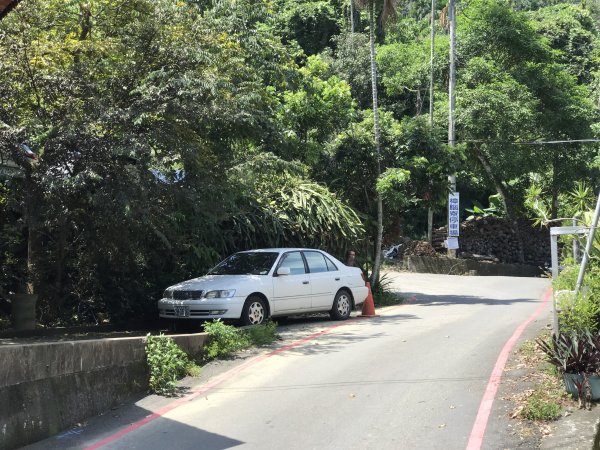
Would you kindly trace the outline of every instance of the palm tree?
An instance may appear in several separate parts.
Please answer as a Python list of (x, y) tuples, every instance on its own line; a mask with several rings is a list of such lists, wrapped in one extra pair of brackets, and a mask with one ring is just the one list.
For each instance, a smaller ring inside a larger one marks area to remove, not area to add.
[[(375, 25), (374, 12), (378, 2), (377, 0), (355, 0), (358, 7), (369, 9), (369, 26), (372, 89), (373, 105), (374, 127), (376, 158), (376, 173), (378, 179), (381, 174), (381, 136), (379, 122), (377, 79), (377, 71), (375, 47)], [(371, 276), (371, 283), (373, 284), (378, 280), (381, 263), (383, 224), (383, 212), (381, 195), (377, 192), (377, 233), (374, 264)], [(383, 0), (382, 7), (381, 23), (384, 27), (388, 18), (392, 17), (395, 13), (395, 0)]]

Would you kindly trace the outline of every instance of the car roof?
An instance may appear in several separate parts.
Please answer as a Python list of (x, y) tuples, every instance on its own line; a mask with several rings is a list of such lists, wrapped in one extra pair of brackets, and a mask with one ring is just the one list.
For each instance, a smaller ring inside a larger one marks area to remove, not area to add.
[(307, 248), (267, 248), (265, 249), (255, 249), (238, 252), (239, 253), (258, 253), (265, 252), (263, 253), (271, 252), (275, 252), (279, 254), (284, 253), (290, 251), (317, 251), (322, 253), (326, 255), (335, 262), (343, 266), (345, 264), (341, 261), (332, 255), (325, 251), (319, 249)]

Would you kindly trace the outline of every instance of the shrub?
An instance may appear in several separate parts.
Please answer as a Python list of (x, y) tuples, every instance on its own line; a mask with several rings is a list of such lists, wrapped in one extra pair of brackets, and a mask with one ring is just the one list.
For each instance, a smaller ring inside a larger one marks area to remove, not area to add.
[[(562, 294), (558, 300), (559, 318), (560, 333), (569, 333), (574, 332), (579, 333), (588, 331), (594, 333), (600, 328), (598, 320), (600, 316), (600, 266), (591, 264), (586, 271), (580, 293), (576, 296), (567, 292)], [(562, 270), (558, 277), (553, 282), (553, 287), (555, 292), (564, 291), (574, 291), (579, 273), (579, 265), (574, 264), (570, 264)]]
[(574, 333), (567, 334), (553, 335), (551, 340), (537, 339), (536, 341), (539, 346), (546, 354), (549, 362), (555, 366), (562, 373), (594, 373), (600, 370), (600, 335), (593, 335), (589, 332), (579, 333)]
[(575, 265), (567, 265), (560, 273), (557, 278), (553, 282), (553, 287), (554, 291), (567, 290), (574, 290), (576, 283), (578, 275), (579, 270), (579, 266)]
[(372, 293), (375, 306), (386, 306), (398, 304), (403, 302), (403, 299), (389, 289), (392, 282), (389, 278), (388, 280), (387, 274), (381, 274), (379, 279), (372, 288)]
[(600, 305), (598, 302), (599, 298), (593, 298), (588, 295), (584, 294), (575, 295), (570, 293), (563, 293), (558, 300), (558, 311), (560, 330), (561, 333), (583, 333), (587, 331), (594, 333), (598, 330), (598, 316), (600, 313)]
[(148, 334), (146, 338), (146, 357), (150, 372), (149, 385), (151, 391), (161, 395), (172, 395), (175, 391), (175, 385), (176, 381), (185, 376), (188, 371), (197, 371), (197, 367), (189, 359), (187, 355), (172, 339), (162, 334), (155, 336)]
[(277, 339), (277, 322), (268, 321), (264, 324), (260, 325), (251, 327), (246, 330), (248, 336), (253, 345), (257, 345), (257, 346), (269, 344), (270, 343)]
[(163, 395), (169, 395), (175, 393), (175, 382), (183, 377), (187, 372), (189, 367), (193, 365), (190, 361), (186, 353), (169, 337), (162, 334), (156, 336), (146, 335), (146, 358), (150, 372), (150, 378), (149, 385), (152, 392)]
[(204, 331), (208, 333), (211, 338), (210, 342), (204, 349), (205, 358), (210, 359), (225, 356), (237, 351), (247, 348), (252, 344), (247, 334), (232, 326), (224, 324), (219, 318), (211, 322), (207, 322), (203, 324)]
[(277, 337), (277, 322), (268, 321), (261, 325), (257, 325), (244, 329), (239, 329), (223, 323), (218, 319), (212, 322), (207, 322), (203, 325), (204, 329), (211, 337), (211, 341), (204, 349), (204, 357), (208, 360), (229, 355), (232, 353), (245, 349), (253, 345), (264, 345), (274, 341)]

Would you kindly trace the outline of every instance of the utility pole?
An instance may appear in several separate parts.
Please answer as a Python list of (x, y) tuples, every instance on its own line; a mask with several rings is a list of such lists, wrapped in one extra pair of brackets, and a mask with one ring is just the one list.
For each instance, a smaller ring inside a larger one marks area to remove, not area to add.
[[(430, 48), (430, 93), (429, 116), (429, 124), (432, 130), (433, 128), (434, 96), (434, 60), (435, 54), (434, 50), (435, 32), (435, 0), (431, 0), (431, 22), (430, 41), (431, 39)], [(428, 219), (427, 238), (429, 243), (432, 243), (433, 215), (433, 210), (431, 206), (428, 207)]]
[(431, 39), (430, 48), (430, 94), (429, 117), (429, 122), (430, 126), (433, 126), (434, 98), (434, 61), (435, 53), (434, 49), (435, 33), (435, 7), (436, 3), (435, 0), (431, 0), (431, 20), (430, 41)]
[[(448, 10), (450, 34), (450, 57), (449, 80), (449, 114), (448, 137), (448, 142), (451, 147), (455, 146), (455, 96), (456, 74), (455, 66), (456, 40), (456, 0), (449, 0), (448, 6)], [(451, 174), (448, 178), (451, 192), (450, 196), (456, 194), (456, 174)], [(450, 219), (451, 215), (450, 198), (448, 204), (448, 215), (449, 219), (448, 230), (448, 237), (451, 237)], [(456, 249), (448, 249), (448, 256), (452, 257), (456, 257)], [(458, 237), (458, 232), (454, 236)]]

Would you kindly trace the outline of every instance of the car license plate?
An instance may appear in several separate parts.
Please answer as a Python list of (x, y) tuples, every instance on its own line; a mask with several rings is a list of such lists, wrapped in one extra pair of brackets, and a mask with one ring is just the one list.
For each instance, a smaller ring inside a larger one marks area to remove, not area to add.
[(189, 307), (187, 306), (174, 306), (175, 314), (178, 317), (189, 317), (190, 313)]

